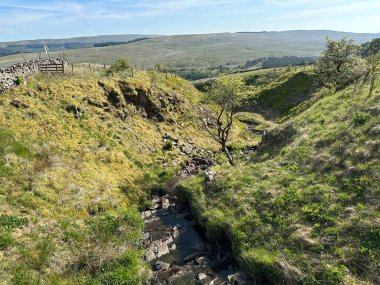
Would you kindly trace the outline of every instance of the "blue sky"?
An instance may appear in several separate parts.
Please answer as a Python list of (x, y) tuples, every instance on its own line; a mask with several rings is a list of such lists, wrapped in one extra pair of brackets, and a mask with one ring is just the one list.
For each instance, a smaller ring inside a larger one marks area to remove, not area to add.
[(56, 38), (89, 35), (132, 33), (151, 34), (178, 34), (247, 31), (306, 29), (326, 29), (355, 32), (380, 32), (380, 0), (364, 0), (360, 1), (346, 0), (224, 0), (144, 0), (138, 1), (124, 0), (87, 1), (89, 0), (55, 1), (40, 0), (22, 1), (0, 0), (0, 41), (43, 38)]

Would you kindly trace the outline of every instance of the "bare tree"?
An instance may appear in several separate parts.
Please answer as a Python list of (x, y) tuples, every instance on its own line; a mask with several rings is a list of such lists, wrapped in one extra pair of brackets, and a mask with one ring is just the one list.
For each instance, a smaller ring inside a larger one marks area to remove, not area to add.
[(228, 77), (226, 76), (221, 76), (214, 81), (209, 88), (206, 94), (207, 100), (211, 105), (211, 107), (206, 109), (202, 109), (200, 120), (204, 128), (212, 137), (216, 141), (221, 145), (221, 150), (227, 157), (231, 165), (233, 165), (233, 158), (227, 147), (227, 142), (230, 136), (230, 135), (234, 120), (234, 116), (240, 106), (245, 85), (243, 80), (239, 77), (233, 76)]

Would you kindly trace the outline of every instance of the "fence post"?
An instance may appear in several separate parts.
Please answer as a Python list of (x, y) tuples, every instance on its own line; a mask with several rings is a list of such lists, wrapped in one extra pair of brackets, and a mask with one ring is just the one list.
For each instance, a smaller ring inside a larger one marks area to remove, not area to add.
[(72, 70), (72, 75), (74, 72), (74, 64), (71, 64)]

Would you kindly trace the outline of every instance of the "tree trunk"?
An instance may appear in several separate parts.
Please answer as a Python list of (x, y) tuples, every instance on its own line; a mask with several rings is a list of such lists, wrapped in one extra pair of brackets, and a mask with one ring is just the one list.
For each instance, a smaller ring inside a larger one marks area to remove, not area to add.
[(232, 156), (228, 150), (226, 146), (226, 142), (222, 142), (222, 151), (224, 152), (228, 159), (230, 164), (233, 165), (234, 165), (233, 157)]
[(376, 76), (377, 75), (373, 75), (371, 79), (370, 86), (369, 95), (367, 96), (371, 97), (373, 92), (375, 82)]

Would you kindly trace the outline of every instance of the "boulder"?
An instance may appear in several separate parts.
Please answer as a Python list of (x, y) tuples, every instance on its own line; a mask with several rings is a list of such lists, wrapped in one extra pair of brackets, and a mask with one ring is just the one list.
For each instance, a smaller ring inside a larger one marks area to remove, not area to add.
[(155, 265), (156, 270), (168, 270), (170, 268), (170, 264), (162, 261), (157, 261), (156, 260)]
[(198, 281), (199, 279), (200, 281), (206, 279), (207, 277), (207, 275), (206, 274), (202, 272), (203, 273), (199, 273), (197, 277), (198, 277)]
[(152, 248), (148, 250), (147, 251), (145, 255), (145, 260), (148, 262), (152, 261), (157, 258), (157, 257), (153, 249)]

